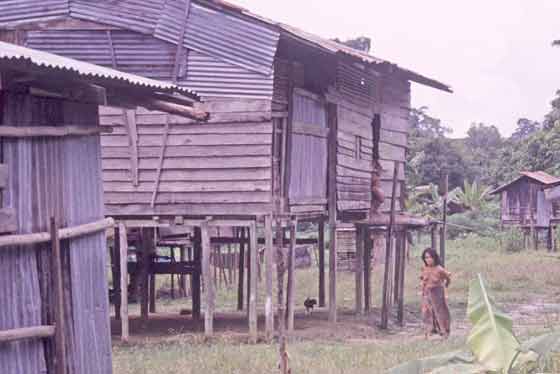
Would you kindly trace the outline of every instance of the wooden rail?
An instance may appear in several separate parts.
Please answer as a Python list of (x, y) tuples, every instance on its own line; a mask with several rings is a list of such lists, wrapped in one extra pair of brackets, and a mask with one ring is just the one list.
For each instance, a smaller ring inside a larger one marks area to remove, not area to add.
[(29, 339), (44, 338), (50, 338), (54, 336), (55, 332), (55, 326), (45, 325), (43, 326), (38, 326), (22, 328), (12, 329), (8, 330), (0, 331), (0, 343), (6, 343), (16, 341)]
[[(59, 229), (58, 231), (60, 240), (63, 240), (95, 233), (114, 226), (114, 220), (111, 218), (107, 218), (95, 222), (68, 228)], [(0, 249), (10, 246), (23, 245), (28, 245), (48, 242), (51, 241), (51, 234), (48, 232), (42, 232), (40, 233), (0, 236)]]

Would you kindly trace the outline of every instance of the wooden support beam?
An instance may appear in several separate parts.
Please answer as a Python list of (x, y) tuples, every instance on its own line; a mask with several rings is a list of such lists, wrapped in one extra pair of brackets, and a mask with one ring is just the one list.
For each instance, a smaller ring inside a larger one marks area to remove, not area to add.
[(131, 165), (130, 163), (133, 186), (139, 186), (138, 171), (138, 136), (136, 118), (136, 111), (133, 109), (123, 110), (125, 128), (129, 138), (130, 156)]
[(239, 246), (239, 268), (238, 287), (238, 291), (237, 310), (242, 311), (244, 302), (244, 293), (245, 271), (245, 244), (244, 240), (245, 234), (245, 228), (239, 228), (238, 231), (239, 239), (243, 240)]
[(202, 257), (202, 252), (201, 231), (200, 227), (195, 227), (194, 232), (194, 239), (193, 256), (194, 262), (199, 270), (195, 273), (191, 275), (192, 304), (193, 314), (193, 318), (197, 320), (201, 318), (201, 291)]
[(8, 343), (22, 340), (33, 339), (50, 338), (55, 335), (55, 326), (50, 326), (46, 325), (44, 326), (39, 326), (22, 328), (6, 330), (0, 331), (0, 344)]
[(121, 280), (120, 275), (121, 269), (120, 252), (119, 227), (117, 226), (114, 230), (113, 246), (110, 250), (111, 254), (111, 263), (113, 284), (114, 296), (115, 319), (120, 321), (121, 313), (121, 301), (120, 297), (121, 291)]
[[(16, 209), (12, 208), (2, 208), (0, 211), (0, 234), (16, 232), (18, 228)], [(4, 237), (0, 237), (0, 241), (1, 239)]]
[(407, 244), (408, 246), (407, 237), (407, 232), (405, 229), (400, 235), (400, 247), (399, 252), (400, 256), (399, 285), (398, 300), (397, 319), (400, 326), (404, 326), (404, 295), (406, 266), (406, 262)]
[(265, 324), (266, 340), (270, 342), (272, 340), (274, 333), (274, 321), (273, 298), (273, 264), (274, 262), (273, 257), (274, 253), (273, 240), (273, 233), (272, 224), (273, 216), (268, 214), (265, 218), (265, 239), (266, 243), (265, 252), (265, 277), (266, 289), (265, 312)]
[(329, 260), (329, 322), (333, 323), (337, 323), (336, 277), (337, 268), (336, 253), (337, 248), (336, 241), (337, 198), (336, 190), (337, 186), (336, 178), (337, 152), (337, 142), (338, 112), (337, 105), (332, 103), (328, 103), (327, 108), (327, 117), (329, 129), (328, 144), (328, 196), (329, 200), (328, 204), (330, 237)]
[(382, 301), (383, 299), (381, 318), (381, 329), (387, 329), (388, 325), (389, 308), (391, 303), (390, 284), (390, 279), (393, 241), (394, 225), (396, 210), (396, 191), (398, 179), (399, 163), (395, 160), (394, 166), (393, 183), (392, 188), (391, 203), (390, 222), (387, 230), (386, 251), (385, 266)]
[(371, 266), (372, 258), (373, 242), (370, 237), (369, 230), (365, 229), (365, 232), (363, 233), (364, 247), (364, 309), (366, 313), (370, 311), (371, 307)]
[(156, 313), (156, 274), (152, 272), (149, 276), (149, 283), (150, 281), (149, 288), (149, 313)]
[[(60, 240), (63, 240), (87, 235), (106, 230), (106, 229), (114, 226), (114, 220), (111, 218), (107, 218), (102, 220), (74, 227), (59, 229), (58, 234)], [(51, 241), (51, 234), (48, 232), (18, 235), (8, 235), (0, 236), (0, 248), (4, 247), (13, 246), (29, 245), (33, 244), (44, 243)]]
[(64, 313), (64, 293), (62, 269), (62, 257), (60, 245), (60, 239), (58, 236), (58, 229), (56, 220), (53, 216), (50, 220), (51, 246), (52, 254), (52, 268), (54, 304), (55, 343), (56, 374), (65, 374), (67, 370), (66, 341), (66, 319)]
[(276, 219), (276, 255), (277, 277), (277, 289), (278, 323), (278, 332), (280, 363), (280, 374), (288, 374), (288, 368), (286, 346), (285, 328), (286, 322), (286, 311), (284, 301), (284, 279), (286, 264), (286, 259), (284, 253), (283, 246), (280, 245), (283, 239), (282, 223), (280, 219)]
[[(185, 274), (181, 274), (179, 278), (179, 291), (180, 297), (187, 297), (188, 295), (188, 290), (187, 277)], [(186, 262), (187, 260), (186, 253), (186, 249), (184, 245), (180, 245), (180, 262)]]
[(211, 274), (210, 261), (211, 249), (209, 232), (207, 224), (203, 223), (201, 226), (202, 258), (202, 271), (205, 290), (205, 301), (204, 299), (205, 307), (205, 324), (204, 322), (205, 330), (205, 335), (208, 337), (213, 335), (214, 304), (214, 283)]
[(355, 262), (355, 267), (354, 271), (355, 275), (355, 310), (357, 314), (363, 314), (363, 296), (364, 292), (363, 275), (363, 271), (364, 265), (363, 261), (364, 251), (364, 234), (365, 228), (356, 227), (356, 234), (355, 243), (356, 247)]
[(249, 241), (248, 245), (246, 247), (247, 278), (246, 285), (246, 310), (247, 318), (249, 318), (249, 314), (250, 312), (249, 308), (250, 300), (250, 293), (252, 278), (252, 274), (253, 270), (251, 258), (253, 254), (250, 247), (251, 247), (250, 240), (251, 242), (250, 230), (246, 230), (246, 234)]
[(141, 245), (142, 249), (140, 267), (138, 275), (140, 289), (141, 309), (141, 317), (143, 321), (147, 321), (149, 314), (149, 286), (150, 270), (153, 260), (152, 255), (155, 249), (154, 236), (154, 229), (150, 228), (144, 228), (142, 231), (142, 241)]
[(398, 305), (399, 298), (400, 280), (400, 271), (401, 263), (400, 265), (401, 238), (401, 234), (400, 232), (396, 234), (395, 246), (394, 265), (394, 269), (393, 274), (394, 278), (393, 283), (393, 300), (394, 304)]
[(4, 125), (0, 127), (0, 137), (20, 138), (37, 137), (54, 137), (77, 136), (81, 136), (98, 135), (102, 133), (111, 133), (113, 129), (108, 127), (92, 126), (65, 125), (57, 126), (25, 126), (19, 127)]
[(249, 227), (251, 243), (249, 248), (250, 258), (250, 266), (251, 270), (250, 279), (249, 307), (248, 305), (249, 313), (249, 327), (250, 343), (254, 344), (257, 343), (258, 334), (257, 327), (257, 265), (258, 255), (257, 236), (256, 221)]
[(4, 164), (0, 164), (0, 190), (4, 189), (7, 187), (8, 183), (8, 165)]
[(297, 220), (294, 219), (290, 226), (290, 243), (288, 255), (288, 264), (287, 269), (288, 269), (287, 292), (287, 328), (291, 333), (294, 329), (295, 305), (295, 253), (297, 230)]
[(319, 297), (319, 307), (324, 307), (326, 304), (325, 299), (325, 223), (323, 219), (320, 219), (318, 226), (318, 241), (319, 259), (318, 263), (319, 271), (319, 289), (318, 293)]
[(549, 234), (550, 246), (550, 250), (551, 252), (555, 252), (557, 251), (556, 236), (556, 226), (555, 226), (551, 224)]
[(115, 236), (115, 241), (119, 240), (120, 262), (120, 280), (121, 292), (120, 290), (121, 305), (120, 309), (121, 317), (120, 316), (121, 324), (121, 339), (123, 342), (127, 342), (129, 338), (129, 328), (128, 305), (128, 267), (127, 269), (128, 250), (127, 229), (124, 224), (120, 223), (118, 231), (119, 237)]
[(168, 114), (164, 117), (166, 118), (165, 123), (164, 129), (162, 137), (162, 144), (160, 149), (160, 153), (158, 163), (152, 196), (150, 206), (153, 208), (155, 204), (158, 192), (159, 192), (159, 188), (165, 155), (165, 151), (167, 147), (167, 143), (169, 132), (169, 116)]

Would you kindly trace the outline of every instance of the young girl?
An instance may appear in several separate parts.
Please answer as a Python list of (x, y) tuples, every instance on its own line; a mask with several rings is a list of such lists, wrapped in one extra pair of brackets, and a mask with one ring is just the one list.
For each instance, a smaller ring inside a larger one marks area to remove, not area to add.
[(422, 273), (420, 277), (422, 290), (422, 315), (425, 332), (425, 337), (427, 340), (429, 333), (436, 333), (441, 335), (446, 339), (450, 333), (450, 314), (446, 299), (446, 289), (450, 283), (450, 273), (442, 267), (437, 252), (430, 248), (426, 248), (422, 254), (422, 259), (425, 265), (422, 270)]

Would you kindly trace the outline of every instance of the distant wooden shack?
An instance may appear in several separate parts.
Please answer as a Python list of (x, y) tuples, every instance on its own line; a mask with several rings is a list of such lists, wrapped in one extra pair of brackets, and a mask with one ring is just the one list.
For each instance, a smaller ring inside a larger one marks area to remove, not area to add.
[[(176, 82), (196, 90), (203, 98), (202, 110), (210, 113), (209, 121), (203, 124), (148, 110), (124, 111), (119, 108), (100, 109), (100, 123), (113, 127), (113, 132), (102, 137), (102, 157), (105, 212), (129, 227), (143, 227), (144, 238), (153, 238), (154, 227), (179, 224), (196, 227), (193, 235), (182, 239), (193, 242), (195, 258), (164, 271), (185, 271), (193, 276), (193, 315), (200, 316), (200, 275), (207, 273), (204, 245), (218, 241), (205, 231), (211, 226), (231, 226), (255, 230), (243, 239), (230, 237), (231, 242), (250, 244), (251, 254), (257, 250), (256, 225), (271, 227), (270, 219), (281, 219), (281, 226), (292, 226), (303, 220), (319, 222), (320, 273), (319, 304), (325, 305), (324, 242), (324, 222), (328, 221), (335, 247), (337, 223), (365, 219), (373, 205), (381, 212), (388, 212), (394, 190), (396, 212), (401, 211), (412, 82), (451, 92), (447, 85), (392, 63), (292, 27), (269, 20), (226, 2), (197, 0), (111, 1), (72, 0), (45, 6), (30, 2), (26, 8), (7, 2), (0, 17), (0, 27), (17, 42), (36, 48), (148, 77)], [(336, 259), (331, 257), (329, 302), (330, 320), (336, 321)], [(272, 303), (272, 252), (266, 258), (266, 306)], [(210, 286), (210, 295), (205, 301), (206, 333), (212, 333), (213, 298)], [(256, 339), (256, 294), (250, 298), (249, 322), (252, 339)], [(267, 312), (267, 334), (271, 334), (271, 308)], [(272, 251), (272, 232), (265, 237), (268, 251)], [(143, 300), (142, 315), (148, 317), (147, 302)], [(251, 278), (251, 292), (256, 292), (256, 279)], [(293, 300), (288, 312), (293, 316)], [(150, 272), (145, 264), (143, 274)]]
[(522, 228), (526, 236), (532, 229), (537, 236), (539, 231), (546, 231), (548, 236), (548, 245), (550, 249), (553, 244), (554, 227), (555, 219), (557, 219), (559, 209), (557, 203), (546, 197), (545, 190), (560, 184), (560, 178), (548, 174), (542, 171), (534, 172), (520, 172), (520, 176), (514, 180), (492, 191), (491, 194), (501, 194), (501, 221), (503, 225), (510, 225)]
[(42, 373), (55, 374), (108, 374), (112, 372), (110, 336), (108, 310), (106, 229), (113, 226), (114, 220), (104, 217), (103, 191), (101, 182), (101, 156), (100, 133), (112, 130), (99, 125), (98, 106), (113, 102), (133, 108), (138, 101), (145, 105), (153, 101), (158, 108), (167, 102), (166, 95), (174, 94), (174, 99), (195, 101), (196, 97), (175, 86), (11, 44), (0, 42), (0, 374)]

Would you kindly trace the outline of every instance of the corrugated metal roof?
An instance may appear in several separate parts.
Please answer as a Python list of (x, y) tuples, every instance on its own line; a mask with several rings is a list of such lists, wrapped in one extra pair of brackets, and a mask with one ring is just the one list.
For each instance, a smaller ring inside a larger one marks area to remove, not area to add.
[(361, 62), (371, 64), (382, 64), (389, 65), (403, 73), (408, 79), (417, 83), (429, 86), (449, 92), (452, 92), (451, 86), (413, 71), (399, 66), (386, 60), (378, 58), (367, 53), (351, 48), (347, 46), (319, 36), (307, 32), (298, 28), (262, 17), (242, 8), (235, 6), (231, 3), (220, 0), (210, 0), (204, 1), (200, 0), (198, 1), (214, 4), (219, 6), (226, 10), (236, 12), (259, 21), (279, 28), (283, 34), (291, 36), (302, 40), (326, 51), (335, 54), (345, 55), (357, 59)]
[(69, 0), (43, 0), (39, 1), (35, 0), (0, 0), (0, 23), (18, 23), (35, 21), (67, 15), (69, 11)]
[(187, 63), (186, 74), (186, 79), (178, 81), (178, 84), (183, 84), (195, 90), (199, 94), (204, 97), (243, 97), (250, 98), (271, 99), (273, 92), (273, 75), (265, 75), (245, 69), (197, 52), (191, 51), (186, 59)]
[(506, 189), (511, 185), (519, 181), (524, 178), (528, 178), (538, 182), (546, 186), (552, 186), (560, 183), (560, 178), (551, 175), (543, 171), (537, 171), (533, 172), (527, 171), (521, 171), (519, 177), (510, 182), (503, 185), (490, 192), (492, 194), (496, 194)]
[(267, 75), (271, 74), (279, 36), (279, 32), (265, 25), (250, 20), (196, 4), (191, 3), (187, 21), (185, 17), (185, 9), (186, 3), (182, 1), (167, 2), (156, 28), (154, 36), (161, 39), (177, 44), (179, 42), (181, 30), (186, 21), (185, 35), (183, 43), (187, 48), (239, 66), (251, 71), (257, 72)]
[(79, 61), (49, 53), (7, 43), (0, 42), (0, 62), (4, 64), (9, 64), (13, 67), (20, 67), (23, 62), (40, 68), (44, 68), (48, 70), (73, 73), (79, 76), (95, 82), (108, 81), (117, 81), (121, 84), (125, 84), (132, 87), (143, 88), (149, 88), (157, 91), (172, 92), (177, 92), (189, 96), (194, 99), (198, 100), (198, 95), (192, 91), (184, 87), (180, 87), (174, 84), (150, 79), (81, 61)]

